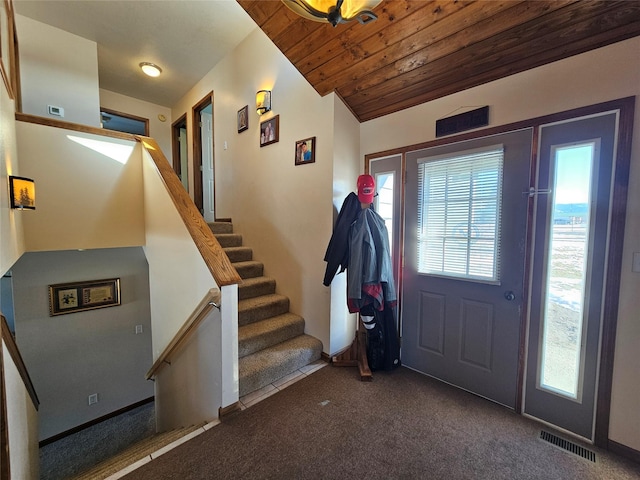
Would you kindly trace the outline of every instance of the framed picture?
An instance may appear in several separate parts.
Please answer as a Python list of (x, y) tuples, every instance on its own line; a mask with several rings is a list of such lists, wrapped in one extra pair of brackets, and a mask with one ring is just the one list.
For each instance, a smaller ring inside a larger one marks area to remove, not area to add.
[(109, 279), (49, 285), (50, 316), (60, 315), (88, 310), (120, 305), (120, 278)]
[(307, 164), (315, 162), (315, 143), (316, 137), (311, 137), (306, 139), (295, 142), (295, 165), (300, 165)]
[(248, 129), (249, 125), (248, 124), (248, 104), (241, 109), (237, 113), (237, 132), (239, 133), (244, 131)]
[(270, 119), (260, 123), (260, 147), (262, 147), (279, 141), (279, 115), (277, 115)]

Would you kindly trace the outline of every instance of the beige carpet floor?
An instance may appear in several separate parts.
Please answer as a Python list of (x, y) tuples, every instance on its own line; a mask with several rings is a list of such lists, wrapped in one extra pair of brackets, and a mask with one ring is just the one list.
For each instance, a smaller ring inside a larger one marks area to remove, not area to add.
[(149, 479), (373, 479), (559, 479), (610, 479), (623, 480), (640, 479), (640, 465), (584, 444), (597, 455), (593, 462), (540, 440), (541, 425), (498, 405), (404, 368), (389, 372), (376, 372), (372, 383), (359, 382), (354, 368), (326, 367), (248, 409), (232, 415), (221, 424), (163, 455), (124, 477), (128, 480)]

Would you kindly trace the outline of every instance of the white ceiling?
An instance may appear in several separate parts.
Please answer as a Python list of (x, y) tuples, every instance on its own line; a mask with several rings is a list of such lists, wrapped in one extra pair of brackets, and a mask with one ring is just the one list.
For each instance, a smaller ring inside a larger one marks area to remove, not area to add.
[[(235, 0), (21, 0), (13, 0), (16, 13), (50, 25), (96, 42), (98, 47), (99, 84), (101, 88), (164, 106), (171, 107), (228, 53), (232, 50), (257, 26)], [(143, 61), (155, 63), (163, 69), (162, 75), (154, 80), (142, 74), (138, 66)]]

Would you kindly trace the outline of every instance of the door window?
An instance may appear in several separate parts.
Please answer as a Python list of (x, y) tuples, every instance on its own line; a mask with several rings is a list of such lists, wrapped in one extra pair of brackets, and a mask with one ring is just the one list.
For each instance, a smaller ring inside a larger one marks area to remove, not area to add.
[(500, 240), (500, 211), (502, 188), (503, 147), (501, 145), (458, 153), (450, 156), (418, 159), (418, 273), (431, 274), (467, 279), (499, 282)]
[(544, 310), (538, 387), (580, 401), (582, 381), (584, 322), (585, 302), (585, 287), (587, 280), (589, 227), (591, 212), (591, 176), (595, 147), (594, 141), (582, 144), (553, 148), (551, 154), (555, 179), (553, 183), (549, 232), (549, 251), (544, 296)]

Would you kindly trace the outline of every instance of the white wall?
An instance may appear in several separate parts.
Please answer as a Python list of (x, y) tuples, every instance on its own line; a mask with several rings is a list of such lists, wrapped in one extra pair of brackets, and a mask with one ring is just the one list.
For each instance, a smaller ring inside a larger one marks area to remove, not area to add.
[(1, 354), (3, 355), (5, 388), (6, 396), (11, 478), (29, 480), (36, 480), (40, 478), (39, 472), (38, 421), (38, 412), (26, 388), (23, 380), (3, 340)]
[[(140, 100), (104, 89), (100, 89), (100, 107), (107, 108), (119, 112), (129, 114), (149, 119), (149, 136), (155, 139), (167, 159), (171, 162), (172, 157), (171, 142), (171, 109), (163, 106)], [(165, 119), (164, 121), (160, 120), (161, 114)]]
[[(145, 149), (143, 153), (144, 187), (146, 208), (145, 216), (146, 243), (144, 248), (149, 264), (151, 311), (153, 322), (153, 360), (157, 360), (187, 319), (196, 309), (209, 290), (217, 288), (215, 281), (185, 226), (171, 199), (152, 159)], [(217, 418), (219, 408), (222, 404), (222, 367), (221, 322), (219, 312), (215, 311), (200, 326), (197, 333), (171, 361), (171, 366), (165, 366), (155, 380), (156, 410), (157, 428), (161, 431)], [(237, 360), (223, 359), (235, 367), (237, 383)], [(237, 343), (237, 329), (236, 336), (226, 341)], [(235, 318), (227, 320), (237, 323), (237, 312)]]
[[(364, 164), (359, 155), (359, 135), (360, 125), (338, 96), (334, 96), (334, 131), (333, 188), (332, 192), (333, 204), (333, 218), (328, 227), (331, 231), (344, 200), (350, 192), (357, 191), (357, 177), (364, 172)], [(330, 291), (331, 312), (330, 345), (329, 351), (333, 354), (343, 349), (354, 340), (357, 323), (357, 315), (348, 313), (347, 302), (347, 278), (346, 271), (335, 276), (331, 284), (323, 293)]]
[[(27, 253), (12, 267), (16, 321), (16, 340), (40, 400), (40, 441), (152, 396), (153, 383), (145, 380), (145, 374), (152, 365), (148, 266), (141, 248), (121, 248), (96, 250)], [(70, 282), (97, 280), (120, 277), (122, 305), (50, 317), (48, 285)], [(87, 396), (98, 393), (99, 403), (89, 406)], [(143, 334), (135, 334), (135, 325), (142, 325)]]
[[(11, 210), (10, 205), (8, 183), (8, 175), (27, 176), (18, 168), (18, 160), (15, 129), (15, 103), (8, 95), (3, 83), (0, 82), (0, 186), (0, 237), (0, 275), (5, 274), (24, 251), (24, 241), (22, 220), (25, 212)], [(0, 303), (0, 312), (2, 306)]]
[(151, 311), (153, 322), (153, 357), (155, 361), (170, 342), (186, 320), (208, 291), (217, 286), (200, 253), (167, 192), (165, 185), (148, 153), (145, 149), (143, 153), (144, 191), (146, 205), (144, 221), (146, 236), (144, 251), (149, 264)]
[[(243, 235), (244, 244), (253, 249), (255, 259), (265, 264), (265, 274), (276, 279), (278, 292), (290, 298), (292, 312), (302, 315), (306, 322), (306, 332), (320, 339), (327, 353), (332, 346), (330, 339), (330, 304), (326, 290), (322, 283), (325, 266), (323, 258), (331, 233), (333, 214), (332, 194), (333, 188), (334, 148), (333, 144), (334, 100), (332, 95), (321, 98), (261, 30), (255, 30), (233, 52), (217, 65), (173, 108), (173, 120), (185, 113), (191, 123), (191, 108), (209, 91), (214, 91), (214, 150), (216, 170), (216, 216), (233, 218), (234, 230)], [(298, 166), (294, 164), (295, 141), (316, 136), (316, 163)], [(260, 148), (259, 143), (259, 123), (280, 114), (280, 129), (279, 142)], [(272, 111), (260, 117), (255, 112), (255, 92), (261, 89), (272, 89)], [(237, 134), (236, 122), (237, 111), (249, 104), (249, 129)], [(194, 131), (189, 123), (188, 131)], [(190, 158), (194, 155), (190, 146)]]
[[(435, 138), (435, 121), (463, 107), (489, 105), (491, 126), (505, 124), (620, 98), (640, 95), (640, 36), (635, 38), (505, 78), (400, 112), (361, 124), (360, 149), (362, 155), (429, 141)], [(610, 424), (610, 439), (640, 451), (640, 383), (637, 376), (640, 371), (640, 357), (637, 353), (640, 342), (640, 323), (637, 318), (640, 307), (640, 274), (631, 272), (632, 253), (640, 251), (640, 106), (636, 100), (634, 137), (629, 184), (628, 208), (623, 257), (622, 282), (620, 296)]]
[[(97, 48), (97, 43), (20, 15), (16, 15), (16, 28), (18, 36), (22, 105), (22, 112), (96, 127), (100, 127)], [(47, 105), (64, 108), (64, 118), (49, 115)]]
[[(135, 142), (116, 139), (23, 122), (16, 122), (16, 127), (21, 174), (34, 179), (36, 183), (36, 210), (22, 212), (27, 251), (40, 251), (140, 246), (144, 244), (144, 205), (142, 187), (141, 146)], [(77, 142), (92, 141), (88, 146)]]

